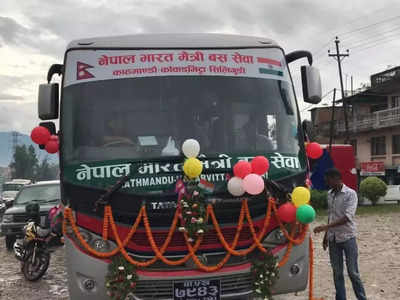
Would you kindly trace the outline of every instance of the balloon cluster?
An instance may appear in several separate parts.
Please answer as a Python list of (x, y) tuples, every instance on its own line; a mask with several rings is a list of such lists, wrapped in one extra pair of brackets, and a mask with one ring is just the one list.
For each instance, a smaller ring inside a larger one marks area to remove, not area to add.
[(316, 159), (320, 158), (323, 154), (323, 149), (322, 149), (320, 144), (315, 142), (310, 142), (312, 143), (306, 143), (306, 150), (307, 156), (311, 158), (312, 159)]
[(58, 152), (59, 148), (59, 140), (57, 135), (51, 135), (50, 131), (45, 127), (43, 126), (36, 126), (31, 132), (31, 138), (33, 142), (39, 145), (44, 145), (45, 150), (49, 153), (53, 154)]
[(228, 182), (228, 191), (234, 196), (242, 196), (246, 192), (251, 195), (257, 195), (263, 192), (265, 187), (263, 178), (260, 176), (265, 174), (269, 169), (269, 162), (267, 158), (263, 156), (257, 156), (251, 162), (244, 161), (240, 161), (236, 163), (233, 169), (234, 176)]
[(309, 205), (311, 195), (309, 189), (302, 187), (296, 187), (292, 193), (292, 203), (288, 202), (280, 206), (278, 210), (278, 215), (281, 220), (286, 223), (291, 223), (297, 220), (299, 222), (303, 224), (308, 224), (314, 221), (315, 217), (316, 217), (316, 213), (312, 206)]
[(197, 178), (202, 172), (203, 168), (202, 162), (199, 159), (195, 158), (199, 155), (200, 151), (200, 146), (197, 140), (193, 139), (188, 139), (183, 143), (182, 147), (182, 151), (187, 158), (183, 166), (183, 170), (186, 176), (191, 179)]

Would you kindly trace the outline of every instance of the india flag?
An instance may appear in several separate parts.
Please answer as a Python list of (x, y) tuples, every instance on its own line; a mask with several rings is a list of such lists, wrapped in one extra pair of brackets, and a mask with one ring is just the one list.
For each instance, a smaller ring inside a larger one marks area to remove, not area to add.
[(268, 58), (258, 57), (257, 56), (257, 61), (260, 65), (259, 69), (259, 73), (264, 74), (269, 74), (279, 76), (283, 76), (283, 71), (282, 64), (280, 61)]
[(200, 179), (200, 181), (198, 185), (200, 188), (208, 192), (212, 193), (214, 190), (214, 184), (211, 183), (203, 179)]

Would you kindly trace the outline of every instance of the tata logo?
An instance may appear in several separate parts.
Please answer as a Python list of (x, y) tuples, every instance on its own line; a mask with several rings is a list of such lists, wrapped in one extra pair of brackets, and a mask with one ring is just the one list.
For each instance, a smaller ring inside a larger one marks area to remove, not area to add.
[(168, 201), (166, 202), (150, 202), (150, 208), (153, 210), (173, 209), (176, 209), (177, 207), (177, 203), (173, 201)]
[(77, 71), (76, 76), (77, 80), (78, 80), (94, 78), (96, 77), (86, 69), (94, 68), (94, 67), (85, 63), (77, 61)]

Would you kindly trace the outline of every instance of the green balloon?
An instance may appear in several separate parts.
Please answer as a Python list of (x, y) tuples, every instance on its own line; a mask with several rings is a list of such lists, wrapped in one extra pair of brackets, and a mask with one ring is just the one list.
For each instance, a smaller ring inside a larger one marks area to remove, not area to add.
[(315, 217), (316, 217), (316, 213), (312, 206), (306, 204), (299, 207), (298, 206), (296, 213), (296, 217), (299, 222), (303, 224), (308, 224), (314, 221)]

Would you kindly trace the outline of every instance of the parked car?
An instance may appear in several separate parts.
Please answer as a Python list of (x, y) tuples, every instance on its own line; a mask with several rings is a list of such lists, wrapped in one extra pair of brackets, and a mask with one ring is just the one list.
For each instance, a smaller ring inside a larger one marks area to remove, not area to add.
[(15, 198), (13, 206), (6, 210), (3, 216), (0, 226), (1, 235), (5, 235), (6, 245), (7, 249), (11, 250), (13, 249), (13, 245), (17, 238), (23, 238), (23, 228), (29, 218), (25, 210), (25, 206), (30, 203), (38, 203), (40, 206), (40, 225), (45, 226), (50, 209), (60, 203), (60, 184), (58, 180), (56, 181), (46, 181), (24, 186)]
[(6, 209), (6, 205), (4, 201), (0, 198), (0, 223), (2, 219), (2, 217)]
[(32, 183), (32, 181), (28, 179), (12, 179), (11, 181), (5, 182), (3, 183), (2, 187), (2, 191), (18, 191), (24, 186)]
[(1, 199), (0, 202), (4, 203), (6, 208), (7, 208), (11, 207), (15, 198), (18, 193), (18, 191), (14, 191), (8, 190), (10, 191), (3, 191), (1, 195)]

